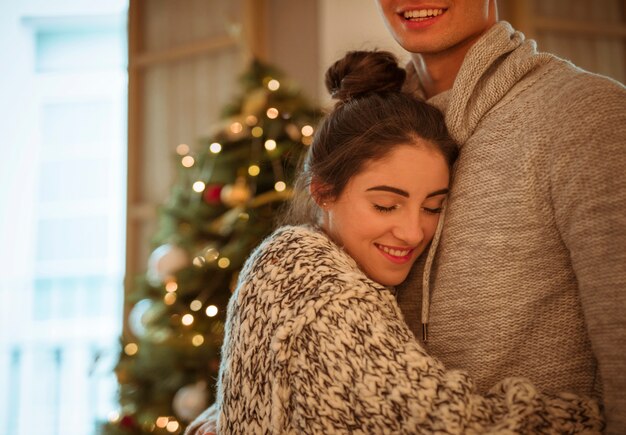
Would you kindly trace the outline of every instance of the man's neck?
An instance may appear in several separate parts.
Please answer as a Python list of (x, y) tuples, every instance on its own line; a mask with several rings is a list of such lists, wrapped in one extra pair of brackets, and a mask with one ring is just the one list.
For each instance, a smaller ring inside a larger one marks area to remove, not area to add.
[[(467, 54), (471, 48), (482, 36), (496, 22), (494, 17), (494, 22), (486, 29), (481, 33), (443, 51), (432, 53), (413, 53), (411, 57), (427, 99), (452, 88), (455, 80)], [(494, 16), (498, 17), (494, 10)]]
[(429, 54), (412, 54), (412, 60), (421, 83), (427, 98), (430, 98), (444, 91), (451, 89), (462, 64), (469, 47), (463, 50), (456, 50), (452, 52)]

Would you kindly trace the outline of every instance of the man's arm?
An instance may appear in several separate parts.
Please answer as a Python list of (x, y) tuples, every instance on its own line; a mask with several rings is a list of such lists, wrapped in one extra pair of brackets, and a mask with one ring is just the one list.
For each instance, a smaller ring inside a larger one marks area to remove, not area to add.
[(308, 324), (295, 338), (286, 354), (294, 355), (289, 361), (290, 398), (284, 406), (293, 410), (290, 428), (303, 433), (341, 433), (353, 431), (368, 433), (407, 432), (448, 433), (482, 433), (488, 431), (518, 433), (574, 433), (586, 430), (598, 434), (602, 425), (599, 411), (594, 402), (574, 396), (541, 396), (527, 380), (510, 378), (497, 385), (485, 396), (476, 395), (471, 379), (463, 371), (446, 371), (440, 362), (427, 355), (408, 330), (399, 315), (381, 310), (382, 302), (378, 299), (350, 298), (342, 299), (339, 294), (334, 301), (321, 308), (314, 321)]
[(563, 90), (572, 97), (562, 108), (563, 123), (554, 126), (555, 131), (550, 175), (553, 205), (558, 228), (570, 254), (572, 264), (578, 283), (583, 310), (593, 351), (598, 363), (603, 389), (603, 398), (607, 420), (607, 434), (626, 434), (626, 89), (618, 85), (595, 77), (583, 86), (579, 83), (569, 85), (570, 89)]

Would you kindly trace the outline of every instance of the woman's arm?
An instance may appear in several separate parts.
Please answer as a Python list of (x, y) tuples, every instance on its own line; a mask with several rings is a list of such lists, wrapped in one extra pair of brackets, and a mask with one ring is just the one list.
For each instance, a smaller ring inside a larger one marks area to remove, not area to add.
[(427, 355), (393, 311), (383, 309), (378, 298), (348, 298), (328, 303), (318, 311), (315, 320), (309, 323), (295, 336), (282, 343), (290, 349), (289, 371), (294, 430), (306, 433), (338, 433), (354, 431), (406, 433), (432, 432), (451, 433), (482, 433), (494, 430), (516, 433), (572, 433), (582, 431), (599, 434), (603, 425), (595, 402), (572, 395), (552, 396), (538, 394), (528, 381), (521, 379), (506, 379), (484, 396), (476, 395), (471, 378), (463, 371), (446, 371), (440, 362)]

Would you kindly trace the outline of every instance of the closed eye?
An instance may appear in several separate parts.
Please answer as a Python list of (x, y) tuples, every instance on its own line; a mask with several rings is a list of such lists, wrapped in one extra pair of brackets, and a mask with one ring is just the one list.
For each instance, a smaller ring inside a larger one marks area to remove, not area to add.
[(389, 207), (387, 207), (375, 204), (373, 204), (374, 208), (378, 211), (380, 212), (387, 213), (392, 211), (398, 208), (397, 204)]
[(440, 214), (442, 211), (442, 207), (436, 208), (429, 208), (423, 207), (424, 211), (430, 214)]

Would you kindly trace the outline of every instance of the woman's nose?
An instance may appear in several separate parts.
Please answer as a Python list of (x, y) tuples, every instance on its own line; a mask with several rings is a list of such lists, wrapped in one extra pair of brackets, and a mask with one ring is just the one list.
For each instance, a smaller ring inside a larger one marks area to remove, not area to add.
[(424, 236), (424, 232), (419, 218), (412, 217), (411, 219), (404, 219), (396, 224), (394, 233), (395, 237), (402, 241), (408, 245), (413, 246), (417, 245), (423, 240)]

